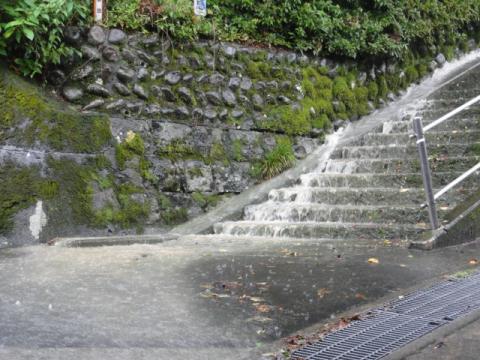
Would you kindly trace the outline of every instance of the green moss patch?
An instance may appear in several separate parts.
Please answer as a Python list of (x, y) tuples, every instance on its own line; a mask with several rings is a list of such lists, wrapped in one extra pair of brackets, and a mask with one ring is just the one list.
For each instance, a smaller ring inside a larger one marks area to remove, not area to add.
[(8, 134), (10, 138), (14, 138), (18, 143), (30, 146), (38, 142), (45, 144), (58, 151), (69, 151), (83, 153), (93, 153), (98, 151), (110, 144), (111, 136), (108, 117), (104, 115), (84, 115), (64, 110), (59, 104), (49, 101), (34, 86), (15, 76), (0, 67), (0, 141)]
[(40, 179), (38, 168), (17, 167), (13, 162), (0, 167), (0, 181), (2, 185), (2, 190), (0, 193), (0, 234), (5, 235), (13, 228), (13, 216), (18, 212), (34, 204), (39, 194), (44, 192), (49, 195), (55, 192), (55, 189), (51, 188), (49, 183), (42, 186), (43, 182)]

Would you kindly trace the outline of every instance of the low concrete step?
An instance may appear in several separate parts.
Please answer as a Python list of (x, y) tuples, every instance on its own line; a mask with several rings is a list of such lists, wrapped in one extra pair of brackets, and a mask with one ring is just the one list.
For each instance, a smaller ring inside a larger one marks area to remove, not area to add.
[[(413, 188), (419, 188), (423, 187), (422, 176), (418, 173), (392, 174), (344, 174), (322, 173), (309, 173), (301, 175), (297, 185), (305, 186), (320, 187), (337, 187), (360, 188), (372, 187)], [(461, 172), (448, 172), (446, 173), (436, 172), (432, 174), (433, 186), (439, 188), (446, 185), (461, 175)], [(479, 174), (471, 176), (462, 183), (462, 187), (473, 188), (480, 183), (480, 171)]]
[(214, 225), (214, 232), (217, 234), (223, 234), (239, 236), (257, 236), (278, 237), (299, 238), (318, 239), (316, 238), (347, 239), (377, 239), (400, 240), (408, 240), (416, 238), (427, 229), (427, 224), (413, 225), (392, 225), (373, 223), (356, 223), (308, 222), (260, 222), (239, 221), (219, 223)]
[[(332, 154), (331, 159), (367, 159), (400, 158), (413, 159), (418, 156), (417, 146), (413, 145), (394, 145), (364, 146), (346, 146), (335, 150)], [(465, 144), (461, 143), (444, 145), (430, 146), (428, 150), (430, 157), (449, 157), (480, 156), (480, 141), (472, 144)]]
[[(452, 131), (456, 130), (460, 131), (469, 130), (480, 130), (480, 117), (467, 117), (462, 115), (450, 119), (439, 125), (434, 129), (437, 131)], [(388, 134), (389, 133), (404, 133), (413, 134), (413, 120), (406, 120), (404, 121), (388, 121), (384, 123), (382, 127), (380, 132)], [(424, 126), (429, 124), (434, 121), (423, 121)]]
[[(323, 188), (294, 186), (294, 187), (277, 189), (273, 190), (269, 193), (269, 200), (277, 202), (285, 202), (284, 206), (291, 206), (291, 203), (310, 203), (334, 205), (362, 205), (419, 206), (425, 202), (425, 194), (423, 188)], [(439, 207), (446, 206), (465, 198), (474, 191), (466, 189), (455, 189), (443, 196), (439, 203)]]
[[(444, 145), (452, 143), (474, 143), (480, 141), (480, 130), (455, 130), (451, 131), (446, 131), (430, 132), (425, 135), (429, 146)], [(387, 134), (379, 133), (370, 133), (349, 143), (350, 146), (360, 146), (399, 145), (415, 144), (414, 139), (410, 138), (410, 134), (404, 133), (391, 133)]]
[[(269, 201), (264, 203), (256, 205), (251, 205), (245, 208), (244, 220), (249, 221), (283, 221), (306, 222), (345, 222), (349, 223), (370, 222), (379, 222), (399, 224), (409, 223), (407, 224), (427, 223), (429, 220), (428, 211), (417, 206), (406, 206), (388, 205), (370, 206), (322, 204), (302, 203), (293, 203), (286, 207), (284, 202)], [(449, 208), (442, 208), (439, 212), (439, 217), (442, 218), (445, 213)]]
[[(329, 161), (325, 169), (325, 173), (371, 173), (394, 174), (413, 173), (420, 172), (420, 162), (417, 158), (412, 156), (409, 161), (403, 158), (397, 159), (370, 159), (366, 158), (358, 159), (333, 159)], [(480, 156), (458, 157), (434, 156), (430, 160), (430, 166), (432, 171), (445, 172), (463, 172), (475, 166), (480, 160)]]

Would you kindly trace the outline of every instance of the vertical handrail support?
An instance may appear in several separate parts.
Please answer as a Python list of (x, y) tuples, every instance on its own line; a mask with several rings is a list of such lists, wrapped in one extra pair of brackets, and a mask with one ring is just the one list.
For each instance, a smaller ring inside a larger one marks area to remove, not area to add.
[(428, 159), (428, 156), (422, 121), (420, 117), (415, 117), (413, 123), (414, 132), (415, 132), (417, 148), (419, 153), (422, 176), (424, 186), (428, 209), (431, 226), (434, 231), (440, 227), (438, 217), (432, 183), (431, 172)]

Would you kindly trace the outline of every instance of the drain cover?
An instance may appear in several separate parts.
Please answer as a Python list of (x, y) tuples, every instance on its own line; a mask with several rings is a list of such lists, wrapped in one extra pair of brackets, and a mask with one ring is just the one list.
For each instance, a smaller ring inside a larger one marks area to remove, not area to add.
[(407, 296), (402, 300), (391, 303), (388, 310), (398, 313), (435, 320), (453, 320), (466, 313), (480, 308), (480, 280), (477, 276), (475, 279), (467, 279), (460, 281), (450, 281), (438, 284), (430, 288), (416, 292)]
[(299, 350), (293, 354), (292, 359), (318, 360), (323, 359), (333, 360), (340, 359), (350, 360), (379, 359), (396, 349), (412, 341), (417, 338), (430, 332), (443, 324), (439, 322), (430, 322), (410, 316), (386, 311), (378, 310), (371, 317), (361, 321), (353, 322), (350, 326), (346, 328), (326, 336), (322, 341)]
[(376, 310), (369, 316), (364, 319), (352, 323), (347, 327), (326, 336), (323, 340), (295, 351), (292, 355), (293, 360), (362, 360), (366, 359), (371, 360), (380, 359), (410, 342), (463, 315), (480, 308), (480, 272), (467, 278), (440, 282), (428, 288), (414, 292), (399, 300), (393, 301), (381, 309)]

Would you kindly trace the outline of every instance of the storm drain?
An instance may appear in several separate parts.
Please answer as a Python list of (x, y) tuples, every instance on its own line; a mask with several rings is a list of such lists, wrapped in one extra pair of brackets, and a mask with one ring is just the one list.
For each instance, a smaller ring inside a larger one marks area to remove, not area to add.
[(472, 311), (480, 308), (480, 272), (464, 279), (443, 281), (423, 290), (416, 291), (388, 304), (384, 308), (375, 310), (368, 316), (362, 320), (353, 322), (347, 327), (326, 336), (323, 340), (295, 351), (292, 355), (293, 360), (369, 360), (380, 359), (414, 340), (423, 336), (439, 327)]

